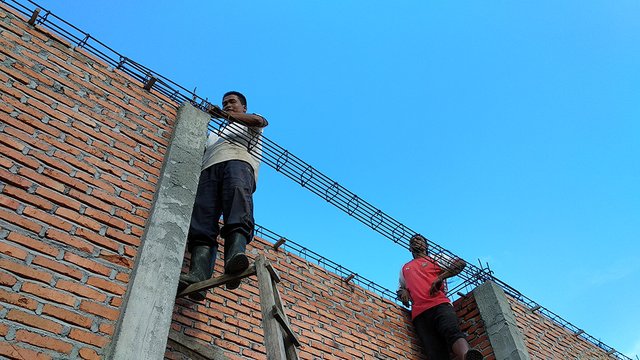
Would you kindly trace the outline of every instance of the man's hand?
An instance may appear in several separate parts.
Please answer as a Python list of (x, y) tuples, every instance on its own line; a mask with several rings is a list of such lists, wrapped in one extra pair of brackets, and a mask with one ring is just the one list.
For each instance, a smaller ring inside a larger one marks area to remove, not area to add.
[(435, 296), (437, 293), (443, 289), (443, 279), (442, 279), (439, 277), (438, 276), (437, 280), (432, 283), (429, 292), (431, 296)]
[(402, 303), (404, 306), (409, 307), (410, 305), (411, 300), (409, 292), (407, 289), (398, 289), (396, 293), (398, 298)]
[(221, 117), (226, 119), (230, 116), (227, 113), (218, 106), (217, 105), (209, 104), (206, 109), (208, 113), (212, 115), (217, 117)]

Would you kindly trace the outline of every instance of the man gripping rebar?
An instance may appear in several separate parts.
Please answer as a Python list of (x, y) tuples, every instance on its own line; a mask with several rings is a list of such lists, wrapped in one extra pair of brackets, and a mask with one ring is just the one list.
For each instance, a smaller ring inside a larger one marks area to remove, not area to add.
[[(260, 115), (247, 113), (247, 102), (244, 95), (234, 90), (223, 94), (222, 109), (214, 106), (208, 110), (215, 116), (226, 118), (230, 123), (219, 132), (210, 134), (207, 142), (188, 235), (188, 247), (191, 257), (189, 272), (180, 277), (179, 292), (191, 284), (209, 279), (212, 275), (218, 247), (217, 238), (219, 234), (224, 239), (224, 273), (231, 275), (239, 274), (248, 268), (249, 262), (245, 253), (246, 245), (252, 240), (254, 228), (253, 207), (253, 193), (255, 189), (261, 154), (261, 135), (264, 127), (268, 125), (267, 120)], [(203, 301), (207, 293), (203, 291), (189, 295), (196, 301)], [(240, 284), (240, 279), (227, 284), (227, 289), (236, 289)], [(222, 229), (218, 228), (221, 214), (224, 222)]]
[(448, 360), (450, 352), (454, 354), (456, 360), (483, 360), (482, 354), (477, 349), (470, 349), (464, 334), (460, 329), (457, 316), (449, 299), (446, 295), (446, 279), (460, 273), (466, 265), (465, 261), (459, 258), (453, 259), (444, 256), (430, 257), (427, 252), (427, 241), (422, 235), (414, 235), (410, 240), (410, 250), (414, 259), (402, 267), (400, 274), (398, 297), (406, 307), (411, 303), (411, 314), (415, 329), (429, 360)]

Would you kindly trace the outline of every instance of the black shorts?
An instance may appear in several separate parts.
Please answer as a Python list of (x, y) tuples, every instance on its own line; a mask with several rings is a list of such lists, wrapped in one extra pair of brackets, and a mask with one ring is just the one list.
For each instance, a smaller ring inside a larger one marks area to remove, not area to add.
[(451, 304), (447, 303), (443, 303), (427, 310), (416, 317), (413, 321), (417, 334), (421, 342), (428, 359), (431, 360), (450, 360), (449, 354), (452, 348), (453, 343), (461, 338), (465, 338), (465, 334), (460, 329), (458, 322), (458, 318)]

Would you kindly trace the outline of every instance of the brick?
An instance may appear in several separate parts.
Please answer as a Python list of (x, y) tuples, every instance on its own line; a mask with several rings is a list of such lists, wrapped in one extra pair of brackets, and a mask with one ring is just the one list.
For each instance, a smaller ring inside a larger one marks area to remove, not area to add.
[(115, 330), (115, 326), (111, 324), (103, 323), (102, 322), (99, 326), (99, 331), (105, 334), (109, 335), (113, 335), (113, 334)]
[(139, 226), (144, 227), (146, 224), (146, 219), (142, 217), (132, 214), (121, 209), (116, 209), (115, 212), (115, 216), (119, 217), (129, 223), (132, 223)]
[(118, 308), (122, 305), (122, 301), (123, 302), (121, 297), (113, 297), (109, 303), (111, 306), (118, 307)]
[[(43, 163), (51, 167), (61, 171), (66, 174), (71, 173), (72, 169), (68, 164), (64, 163), (53, 157), (41, 151), (30, 151), (29, 154), (39, 160)], [(38, 166), (29, 166), (37, 169)]]
[(42, 282), (47, 283), (51, 282), (53, 277), (50, 273), (34, 269), (34, 268), (13, 262), (6, 259), (0, 259), (0, 268), (1, 268), (25, 278), (31, 279)]
[(112, 254), (108, 252), (103, 250), (100, 254), (99, 257), (114, 264), (131, 269), (133, 268), (134, 263), (132, 259), (116, 254)]
[(23, 250), (4, 242), (0, 242), (0, 253), (3, 254), (10, 256), (17, 259), (24, 260), (26, 259), (28, 255), (27, 251)]
[(128, 283), (130, 279), (130, 278), (129, 274), (120, 272), (115, 276), (115, 279), (124, 283)]
[(112, 204), (125, 210), (129, 211), (133, 210), (133, 206), (129, 203), (118, 198), (112, 194), (108, 193), (103, 190), (98, 189), (94, 189), (91, 194), (91, 195), (108, 203)]
[(113, 175), (102, 172), (100, 175), (100, 178), (105, 181), (122, 190), (131, 192), (136, 193), (140, 192), (140, 188), (134, 185), (127, 181), (126, 182), (117, 177)]
[(21, 203), (12, 198), (1, 194), (0, 195), (0, 206), (1, 206), (13, 211), (17, 211), (20, 207)]
[(80, 202), (71, 198), (60, 193), (47, 188), (43, 186), (38, 186), (35, 190), (35, 194), (43, 197), (60, 206), (75, 210), (79, 210), (81, 206)]
[(0, 180), (13, 185), (17, 187), (22, 189), (26, 189), (30, 188), (34, 183), (21, 176), (12, 173), (4, 169), (0, 169)]
[(106, 346), (109, 341), (109, 337), (97, 335), (96, 334), (86, 331), (74, 328), (70, 330), (69, 336), (70, 338), (87, 344), (102, 348), (102, 347)]
[(92, 324), (92, 320), (87, 317), (80, 314), (74, 311), (67, 310), (60, 307), (49, 304), (45, 304), (42, 310), (42, 313), (58, 319), (68, 323), (76, 325), (87, 328), (90, 328)]
[(109, 193), (116, 193), (115, 187), (111, 184), (100, 179), (97, 179), (93, 176), (85, 172), (78, 171), (74, 176), (87, 184), (94, 187), (99, 188), (108, 192)]
[(95, 231), (99, 231), (102, 227), (102, 225), (89, 217), (72, 210), (60, 207), (55, 211), (55, 214), (73, 222), (84, 227), (91, 229)]
[(100, 211), (93, 208), (86, 208), (85, 215), (95, 219), (106, 225), (115, 227), (124, 230), (127, 228), (127, 224), (123, 221), (109, 214)]
[(3, 66), (3, 72), (15, 80), (26, 85), (29, 84), (30, 80), (24, 73), (13, 68), (8, 66)]
[[(11, 148), (18, 151), (19, 152), (23, 151), (26, 146), (23, 142), (19, 141), (16, 141), (16, 137), (7, 135), (6, 133), (1, 133), (0, 131), (0, 143), (5, 144), (1, 147), (5, 153), (7, 151), (3, 149), (8, 149)], [(15, 129), (11, 128), (5, 128), (5, 132), (9, 129), (13, 129), (14, 132), (18, 132)]]
[(118, 320), (119, 312), (117, 309), (112, 308), (93, 302), (83, 300), (80, 305), (80, 309), (87, 312), (113, 321)]
[(76, 235), (86, 239), (91, 242), (102, 247), (113, 250), (114, 251), (118, 251), (120, 245), (114, 241), (106, 238), (103, 236), (99, 235), (92, 231), (84, 228), (80, 228), (76, 230)]
[(9, 117), (3, 117), (3, 120), (15, 128), (19, 129), (29, 134), (35, 134), (35, 128), (47, 134), (51, 137), (56, 138), (61, 134), (59, 130), (41, 121), (44, 118), (45, 114), (34, 109), (29, 112), (24, 112), (22, 108), (24, 104), (17, 103), (20, 107), (15, 109), (19, 112), (17, 118)]
[(29, 282), (25, 282), (21, 287), (21, 291), (32, 294), (43, 299), (70, 306), (74, 306), (76, 303), (76, 297), (70, 295), (53, 289), (49, 287), (45, 287), (34, 283)]
[(29, 193), (21, 189), (11, 186), (6, 186), (3, 191), (4, 193), (22, 201), (23, 202), (28, 203), (46, 211), (52, 210), (53, 206), (51, 202), (40, 197)]
[(97, 199), (94, 196), (85, 194), (74, 189), (71, 189), (68, 194), (72, 198), (80, 200), (81, 202), (90, 206), (104, 211), (109, 213), (113, 209), (113, 205), (107, 204), (107, 203)]
[(113, 280), (106, 280), (101, 278), (93, 277), (88, 277), (87, 284), (109, 292), (113, 294), (119, 295), (123, 295), (126, 289), (124, 286), (116, 284)]
[(40, 163), (29, 156), (24, 155), (22, 152), (9, 148), (5, 146), (0, 146), (0, 153), (13, 160), (19, 164), (26, 166), (32, 169), (37, 169), (40, 165)]
[(48, 176), (56, 179), (60, 182), (68, 185), (80, 191), (85, 192), (89, 189), (89, 186), (85, 183), (69, 176), (54, 169), (48, 168), (45, 167), (42, 172), (43, 176)]
[(104, 293), (95, 290), (79, 282), (63, 280), (58, 280), (55, 286), (59, 289), (67, 291), (85, 298), (92, 299), (99, 302), (104, 302), (107, 297)]
[(11, 287), (17, 283), (17, 280), (13, 275), (2, 272), (0, 272), (0, 285), (5, 286)]
[(91, 259), (86, 258), (82, 257), (70, 252), (66, 252), (64, 256), (64, 260), (91, 271), (91, 272), (100, 274), (105, 276), (109, 276), (111, 272), (111, 269)]
[[(74, 236), (69, 235), (67, 232), (63, 232), (55, 229), (49, 229), (44, 236), (48, 239), (71, 246), (83, 252), (91, 254), (94, 251), (95, 247), (85, 241), (81, 240)], [(80, 228), (76, 233), (80, 232)]]
[(32, 263), (49, 269), (61, 274), (74, 278), (78, 280), (82, 279), (83, 275), (81, 271), (74, 269), (59, 262), (60, 261), (50, 259), (43, 256), (37, 256), (33, 259)]
[(27, 206), (23, 211), (23, 215), (30, 218), (34, 219), (63, 230), (69, 232), (73, 227), (73, 225), (61, 219), (43, 211), (30, 206)]
[(7, 315), (6, 318), (12, 321), (24, 324), (53, 333), (57, 334), (61, 334), (63, 329), (62, 325), (37, 315), (32, 315), (16, 309), (11, 309)]
[(83, 348), (79, 350), (79, 354), (82, 359), (87, 360), (101, 360), (101, 358), (97, 353), (95, 350), (88, 348)]
[(121, 242), (132, 245), (137, 247), (141, 245), (141, 240), (139, 237), (126, 234), (121, 231), (111, 228), (107, 228), (106, 235)]
[(50, 360), (53, 358), (51, 356), (35, 351), (23, 348), (15, 344), (10, 343), (0, 340), (0, 355), (7, 356), (5, 357), (13, 359), (46, 360)]
[(52, 350), (61, 353), (66, 354), (70, 354), (73, 348), (73, 345), (67, 342), (56, 339), (49, 336), (44, 336), (29, 331), (23, 330), (18, 330), (16, 333), (16, 340), (20, 342), (28, 343), (37, 347)]
[(30, 179), (41, 185), (57, 191), (61, 193), (65, 191), (65, 186), (61, 182), (57, 181), (50, 177), (45, 176), (31, 169), (27, 168), (21, 168), (17, 173), (25, 178)]
[(26, 297), (18, 293), (6, 291), (4, 289), (0, 289), (0, 302), (8, 304), (12, 304), (23, 308), (31, 310), (35, 310), (38, 305), (37, 301)]
[(15, 165), (16, 164), (13, 160), (9, 159), (2, 155), (0, 155), (0, 167), (4, 167), (4, 168), (8, 169)]

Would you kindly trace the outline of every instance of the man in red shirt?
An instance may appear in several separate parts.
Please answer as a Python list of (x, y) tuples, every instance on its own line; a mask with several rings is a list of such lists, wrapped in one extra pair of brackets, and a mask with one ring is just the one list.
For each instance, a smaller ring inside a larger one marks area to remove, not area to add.
[(400, 286), (398, 292), (398, 296), (405, 306), (412, 304), (412, 319), (418, 336), (426, 353), (428, 360), (448, 360), (450, 351), (455, 355), (455, 359), (464, 360), (483, 360), (482, 354), (477, 349), (470, 349), (464, 333), (459, 329), (458, 318), (449, 299), (446, 295), (446, 279), (460, 273), (466, 265), (465, 261), (459, 258), (453, 259), (442, 256), (432, 257), (427, 256), (427, 240), (419, 234), (413, 236), (410, 240), (410, 250), (414, 259), (403, 266), (400, 275)]

